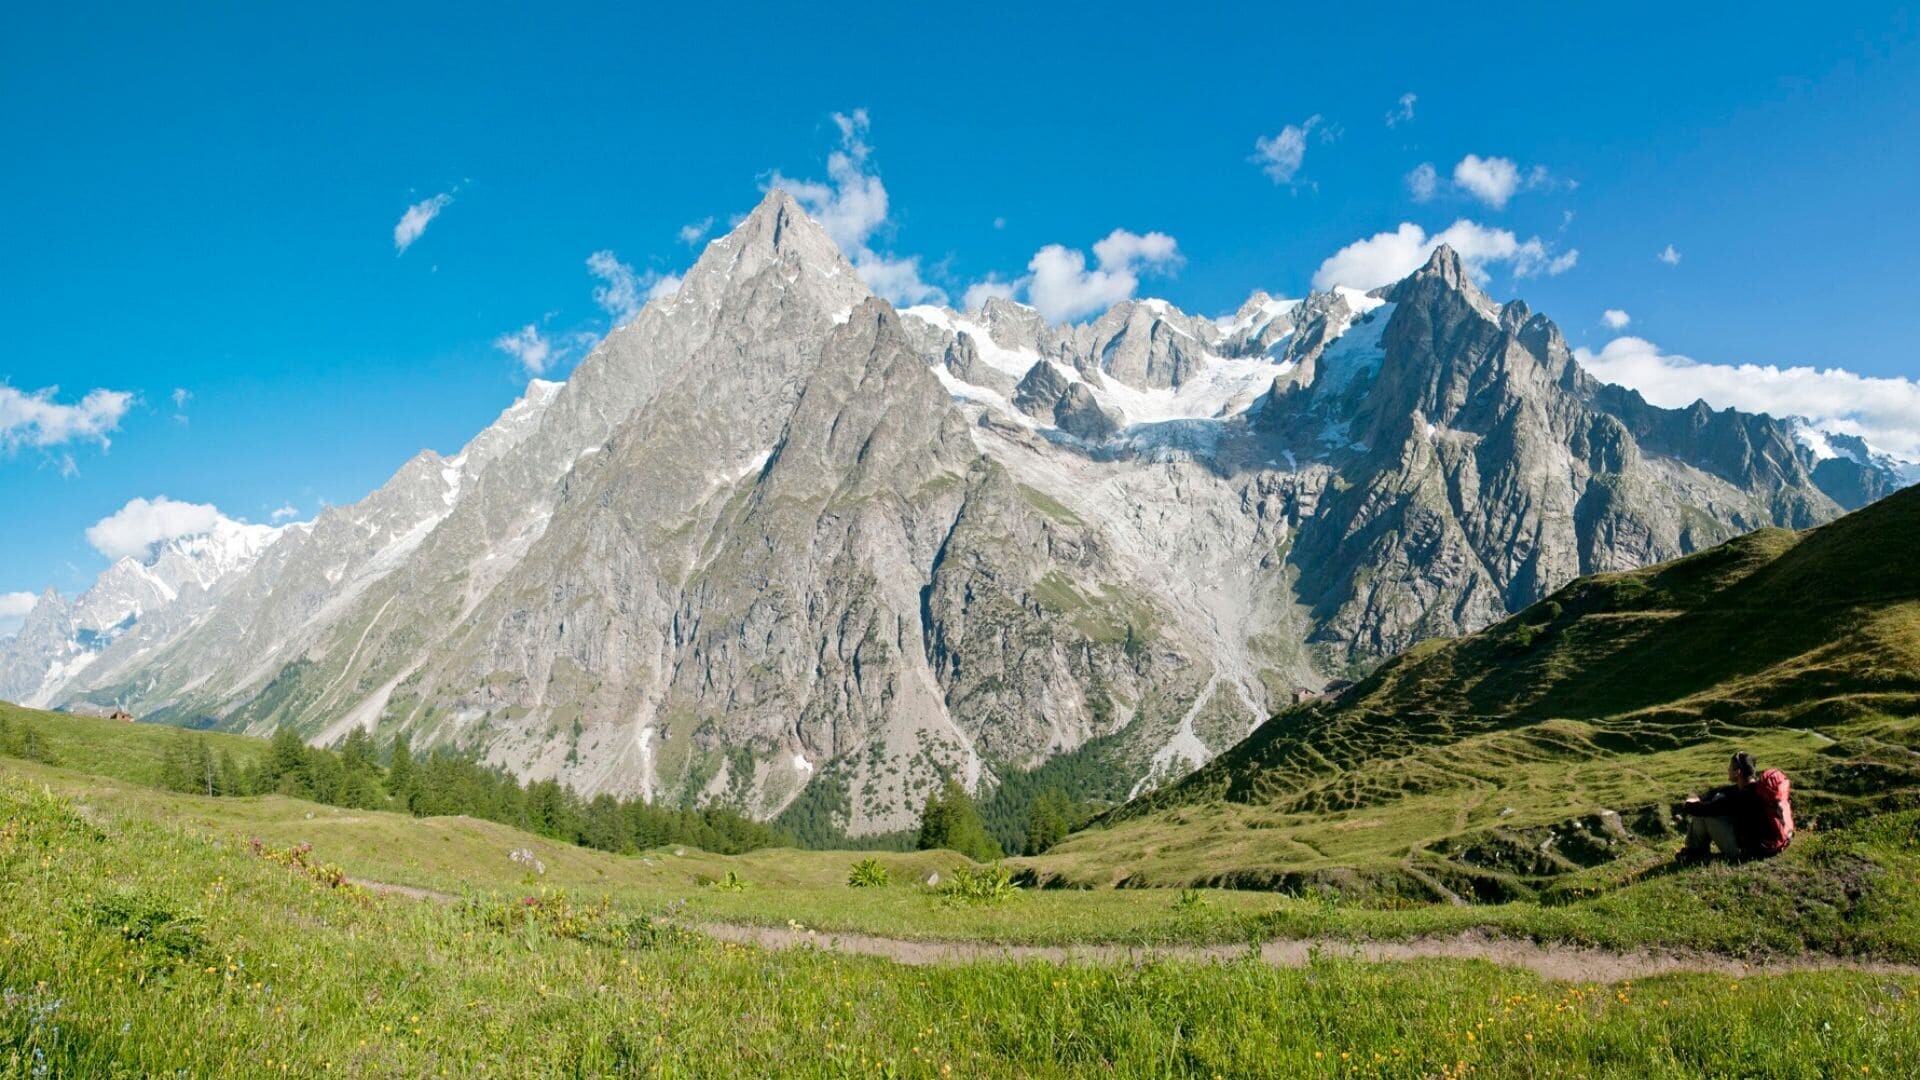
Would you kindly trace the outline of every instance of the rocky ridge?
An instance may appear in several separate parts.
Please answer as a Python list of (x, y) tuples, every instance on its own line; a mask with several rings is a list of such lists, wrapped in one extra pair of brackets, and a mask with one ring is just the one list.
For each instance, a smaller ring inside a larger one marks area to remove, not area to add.
[(1582, 574), (1673, 558), (1761, 525), (1822, 522), (1893, 482), (1871, 462), (1815, 455), (1785, 422), (1727, 411), (1658, 409), (1582, 373), (1554, 325), (1519, 302), (1494, 303), (1446, 248), (1406, 281), (1367, 296), (1344, 288), (1293, 302), (1257, 294), (1234, 316), (1213, 321), (1154, 300), (1126, 301), (1084, 326), (1051, 327), (1028, 307), (994, 299), (976, 311), (891, 307), (873, 297), (818, 225), (778, 192), (705, 252), (678, 289), (611, 334), (564, 384), (540, 383), (456, 456), (421, 453), (372, 496), (279, 537), (187, 624), (137, 620), (51, 694), (61, 702), (126, 702), (159, 718), (262, 731), (283, 723), (328, 742), (358, 725), (470, 751), (527, 776), (561, 776), (582, 789), (729, 803), (760, 816), (806, 812), (854, 835), (903, 828), (943, 774), (979, 787), (1069, 754), (1092, 754), (1136, 791), (1185, 772), (1236, 742), (1277, 705), (1423, 639), (1481, 628)]

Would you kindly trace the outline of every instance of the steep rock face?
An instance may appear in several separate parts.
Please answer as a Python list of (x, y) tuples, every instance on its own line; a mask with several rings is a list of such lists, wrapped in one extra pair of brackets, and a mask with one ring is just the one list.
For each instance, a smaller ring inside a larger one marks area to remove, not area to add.
[(966, 383), (985, 388), (1006, 397), (1015, 397), (1017, 384), (1012, 376), (991, 366), (983, 360), (974, 338), (967, 333), (960, 333), (945, 349), (943, 361), (948, 370), (958, 379)]
[[(565, 384), (541, 383), (453, 457), (423, 452), (369, 498), (279, 537), (186, 623), (141, 619), (63, 689), (63, 700), (123, 701), (166, 718), (261, 731), (286, 723), (325, 743), (358, 726), (469, 750), (518, 773), (671, 801), (728, 803), (766, 817), (798, 806), (856, 835), (908, 826), (928, 787), (951, 774), (977, 787), (1081, 749), (1136, 790), (1179, 775), (1236, 742), (1277, 704), (1426, 637), (1480, 628), (1579, 574), (1673, 557), (1758, 525), (1822, 520), (1872, 486), (1871, 463), (1835, 452), (1820, 458), (1788, 426), (1764, 417), (1656, 409), (1587, 377), (1546, 318), (1485, 296), (1449, 250), (1404, 282), (1370, 296), (1342, 288), (1295, 302), (1258, 295), (1231, 318), (1202, 320), (1154, 300), (1128, 301), (1083, 327), (1051, 327), (1031, 309), (996, 298), (976, 312), (891, 308), (874, 299), (819, 227), (777, 191), (688, 271), (681, 287), (611, 333)], [(62, 606), (46, 605), (37, 637), (66, 632)]]
[(1633, 404), (1583, 378), (1552, 325), (1517, 302), (1498, 308), (1475, 287), (1451, 252), (1442, 249), (1424, 269), (1382, 295), (1393, 307), (1381, 337), (1380, 365), (1350, 410), (1352, 440), (1337, 481), (1296, 550), (1303, 588), (1320, 624), (1313, 637), (1336, 663), (1364, 664), (1426, 638), (1476, 630), (1583, 574), (1670, 559), (1766, 524), (1800, 526), (1837, 515), (1841, 508), (1816, 487), (1780, 423), (1764, 417), (1670, 412)]
[(14, 636), (0, 643), (0, 699), (29, 703), (48, 685), (61, 685), (67, 676), (62, 667), (72, 653), (78, 634), (73, 618), (72, 604), (52, 588), (44, 590)]

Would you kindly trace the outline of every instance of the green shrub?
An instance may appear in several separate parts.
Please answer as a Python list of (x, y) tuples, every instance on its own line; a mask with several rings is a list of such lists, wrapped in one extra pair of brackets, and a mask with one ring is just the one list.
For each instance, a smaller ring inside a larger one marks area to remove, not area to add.
[(995, 904), (1009, 900), (1016, 895), (1018, 888), (1013, 882), (1011, 872), (1003, 865), (997, 863), (989, 866), (977, 868), (961, 867), (938, 886), (937, 891), (946, 899), (975, 904)]
[(500, 901), (476, 905), (479, 920), (490, 929), (498, 931), (530, 930), (557, 938), (618, 948), (653, 948), (683, 939), (686, 932), (648, 917), (621, 912), (605, 897), (585, 907), (570, 903), (564, 889), (542, 890), (513, 901)]
[(1209, 903), (1201, 889), (1193, 888), (1188, 888), (1182, 890), (1172, 906), (1173, 910), (1179, 914), (1195, 913), (1207, 907)]
[(719, 891), (728, 892), (745, 892), (749, 884), (733, 870), (728, 870), (724, 877), (713, 883), (713, 888)]
[(143, 952), (152, 967), (191, 960), (207, 948), (208, 941), (202, 930), (203, 921), (195, 914), (176, 912), (167, 899), (157, 894), (135, 888), (121, 888), (77, 905), (82, 920), (96, 926), (119, 931), (123, 939)]
[(849, 886), (857, 888), (870, 887), (885, 887), (891, 883), (891, 874), (877, 859), (871, 857), (858, 861), (852, 865), (848, 881)]

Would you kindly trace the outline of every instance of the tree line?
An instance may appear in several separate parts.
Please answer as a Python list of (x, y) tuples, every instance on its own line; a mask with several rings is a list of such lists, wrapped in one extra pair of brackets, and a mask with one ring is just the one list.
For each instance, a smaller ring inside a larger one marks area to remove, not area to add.
[[(736, 854), (772, 846), (847, 846), (844, 836), (818, 837), (756, 821), (731, 809), (671, 807), (602, 793), (587, 799), (555, 779), (526, 782), (445, 747), (415, 755), (405, 734), (394, 736), (383, 755), (371, 733), (357, 727), (334, 749), (310, 746), (293, 730), (282, 726), (269, 739), (264, 753), (248, 755), (243, 763), (229, 748), (215, 752), (205, 734), (184, 732), (168, 740), (160, 758), (158, 784), (166, 789), (212, 797), (277, 794), (341, 807), (406, 812), (418, 817), (468, 815), (594, 849), (625, 853), (672, 845), (686, 845), (717, 853)], [(956, 779), (948, 778), (927, 797), (918, 827), (878, 847), (955, 850), (983, 863), (1012, 854), (1039, 855), (1090, 820), (1098, 806), (1070, 798), (1053, 786), (1030, 788), (1017, 773), (988, 796), (987, 815)], [(0, 754), (57, 764), (50, 744), (29, 723), (12, 724), (0, 713)]]
[(204, 734), (172, 739), (162, 758), (160, 784), (169, 789), (211, 796), (277, 794), (349, 808), (404, 811), (420, 817), (462, 815), (490, 820), (558, 840), (607, 851), (627, 853), (669, 845), (686, 845), (721, 854), (735, 854), (766, 847), (791, 845), (791, 837), (724, 807), (672, 808), (603, 793), (587, 799), (554, 779), (524, 782), (472, 758), (443, 748), (416, 756), (405, 734), (396, 735), (387, 748), (384, 766), (372, 735), (357, 727), (334, 749), (309, 746), (291, 728), (281, 727), (270, 738), (266, 751), (243, 765), (227, 749), (214, 754)]

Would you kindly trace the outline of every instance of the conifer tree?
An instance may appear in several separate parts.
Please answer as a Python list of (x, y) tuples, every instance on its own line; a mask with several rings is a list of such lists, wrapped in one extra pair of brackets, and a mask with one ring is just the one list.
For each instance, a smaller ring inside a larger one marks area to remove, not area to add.
[(948, 779), (940, 791), (930, 795), (923, 812), (917, 847), (923, 850), (944, 848), (958, 852), (978, 861), (990, 861), (1002, 858), (1004, 854), (998, 843), (988, 834), (972, 799), (957, 780)]
[(1072, 809), (1063, 796), (1052, 788), (1041, 793), (1034, 801), (1030, 809), (1026, 827), (1024, 852), (1028, 855), (1041, 854), (1063, 839), (1072, 827)]
[(403, 732), (394, 736), (387, 776), (387, 792), (404, 809), (411, 809), (416, 777), (415, 764), (407, 737)]

